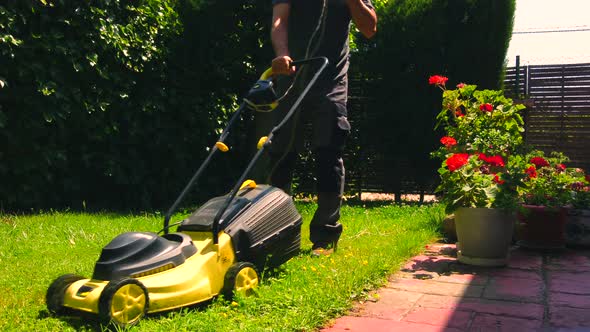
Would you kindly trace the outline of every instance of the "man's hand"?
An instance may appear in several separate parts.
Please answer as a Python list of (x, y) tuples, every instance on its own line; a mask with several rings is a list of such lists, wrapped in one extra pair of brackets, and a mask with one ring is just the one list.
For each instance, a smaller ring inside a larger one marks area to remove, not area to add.
[(356, 26), (361, 33), (367, 38), (371, 38), (376, 33), (377, 29), (377, 17), (375, 11), (364, 4), (363, 0), (346, 0), (353, 20)]
[(272, 60), (272, 71), (274, 75), (290, 75), (294, 73), (295, 71), (295, 67), (291, 66), (291, 64), (293, 60), (288, 56), (278, 56)]

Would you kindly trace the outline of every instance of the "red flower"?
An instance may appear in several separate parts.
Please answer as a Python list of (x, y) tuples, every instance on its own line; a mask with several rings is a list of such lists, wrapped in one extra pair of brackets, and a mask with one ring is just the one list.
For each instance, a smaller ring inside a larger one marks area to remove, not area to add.
[(463, 88), (467, 85), (464, 83), (460, 83), (455, 86), (459, 89)]
[(488, 112), (492, 112), (493, 110), (493, 106), (491, 104), (487, 103), (480, 105), (480, 107), (479, 107), (481, 111)]
[(466, 164), (467, 164), (469, 156), (469, 154), (465, 153), (456, 153), (449, 157), (445, 162), (448, 167), (450, 171), (454, 171), (460, 168)]
[(540, 157), (534, 157), (529, 161), (532, 163), (538, 168), (546, 166), (549, 166), (549, 164), (544, 158)]
[(461, 109), (459, 108), (457, 108), (455, 112), (455, 115), (458, 117), (463, 117), (464, 115)]
[(447, 136), (445, 136), (440, 139), (440, 142), (448, 148), (453, 146), (457, 144), (456, 138), (455, 140), (454, 138)]
[(531, 166), (524, 172), (531, 178), (536, 178), (537, 176), (537, 174), (535, 166)]
[(494, 156), (489, 156), (489, 157), (482, 153), (478, 157), (480, 161), (481, 160), (490, 164), (493, 166), (504, 167), (505, 165), (505, 163), (502, 157), (498, 155)]
[(557, 164), (555, 167), (558, 173), (565, 171), (566, 167), (564, 164)]
[(506, 183), (505, 182), (504, 180), (500, 180), (499, 176), (497, 175), (499, 174), (495, 174), (493, 179), (493, 183), (494, 182), (501, 185), (502, 184)]
[(444, 86), (445, 84), (448, 80), (448, 78), (443, 76), (438, 75), (434, 75), (429, 78), (429, 84), (432, 85), (440, 85)]
[(498, 155), (487, 158), (489, 163), (494, 166), (503, 167), (505, 166), (505, 163), (502, 157)]

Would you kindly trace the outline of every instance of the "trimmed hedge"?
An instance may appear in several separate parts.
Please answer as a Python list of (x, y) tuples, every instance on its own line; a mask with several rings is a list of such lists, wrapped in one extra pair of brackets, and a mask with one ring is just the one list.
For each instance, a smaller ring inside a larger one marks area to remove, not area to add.
[[(8, 211), (53, 208), (166, 209), (203, 159), (239, 98), (270, 63), (272, 52), (269, 42), (270, 0), (223, 1), (187, 0), (96, 0), (90, 1), (56, 0), (23, 1), (9, 0), (0, 6), (0, 209)], [(510, 33), (515, 1), (471, 0), (436, 1), (418, 0), (375, 0), (379, 13), (379, 32), (372, 41), (356, 38), (358, 50), (354, 52), (351, 76), (371, 78), (369, 113), (353, 122), (357, 132), (348, 143), (350, 159), (346, 167), (354, 172), (367, 169), (367, 158), (355, 154), (382, 156), (390, 161), (374, 165), (388, 171), (396, 169), (395, 160), (405, 159), (416, 165), (414, 178), (429, 176), (433, 168), (428, 154), (438, 142), (432, 130), (433, 122), (440, 101), (437, 93), (425, 84), (429, 75), (437, 73), (485, 87), (498, 87)], [(186, 202), (197, 202), (225, 191), (245, 162), (252, 145), (248, 125), (242, 125), (233, 132), (232, 154), (218, 157), (207, 176)], [(312, 178), (313, 166), (303, 163), (297, 179)]]
[[(247, 82), (251, 83), (261, 62), (268, 63), (269, 50), (259, 45), (267, 27), (252, 23), (269, 12), (258, 12), (252, 2), (211, 2), (160, 0), (123, 1), (116, 0), (78, 1), (66, 0), (16, 1), (0, 4), (0, 26), (4, 29), (0, 36), (0, 79), (7, 84), (0, 91), (0, 205), (4, 210), (24, 210), (44, 208), (104, 208), (127, 209), (163, 208), (170, 204), (206, 154), (206, 147), (212, 144), (227, 112), (235, 106), (236, 91), (244, 91)], [(205, 183), (210, 190), (196, 192), (193, 197), (210, 196), (220, 185), (212, 175)], [(225, 160), (212, 174), (223, 175), (236, 166)]]

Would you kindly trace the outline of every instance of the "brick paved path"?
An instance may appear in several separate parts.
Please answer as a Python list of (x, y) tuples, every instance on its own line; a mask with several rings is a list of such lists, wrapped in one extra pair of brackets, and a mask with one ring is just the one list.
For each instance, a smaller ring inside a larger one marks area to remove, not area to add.
[(408, 331), (412, 332), (435, 331), (590, 331), (590, 250), (568, 250), (547, 254), (513, 248), (509, 265), (502, 268), (487, 268), (467, 266), (456, 261), (456, 249), (455, 245), (434, 244), (427, 247), (424, 254), (411, 259), (400, 272), (392, 276), (387, 285), (374, 296), (375, 300), (360, 304), (347, 316), (337, 319), (331, 327), (324, 328), (321, 332), (356, 331), (378, 332), (385, 331)]

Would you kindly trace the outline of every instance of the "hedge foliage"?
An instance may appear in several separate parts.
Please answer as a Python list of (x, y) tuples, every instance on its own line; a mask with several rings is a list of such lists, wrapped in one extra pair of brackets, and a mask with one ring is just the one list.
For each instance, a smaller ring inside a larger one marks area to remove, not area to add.
[[(71, 208), (160, 209), (168, 206), (203, 159), (232, 110), (236, 108), (240, 95), (247, 90), (273, 58), (268, 36), (271, 10), (270, 0), (221, 1), (205, 0), (26, 0), (6, 0), (0, 7), (0, 210), (24, 210), (46, 208)], [(383, 144), (374, 148), (377, 154), (406, 155), (417, 163), (427, 160), (426, 152), (433, 144), (432, 125), (438, 99), (425, 83), (429, 74), (438, 73), (485, 87), (497, 87), (511, 29), (514, 1), (474, 0), (375, 0), (380, 16), (378, 37), (371, 41), (356, 38), (358, 48), (353, 55), (352, 76), (377, 79), (380, 83), (372, 85), (370, 123), (356, 122), (356, 128), (373, 127), (362, 140), (349, 141), (349, 148), (358, 152), (360, 143), (371, 144), (373, 132)], [(192, 199), (199, 200), (225, 191), (237, 170), (244, 165), (246, 152), (220, 157), (199, 190), (192, 193)], [(236, 152), (249, 148), (248, 129), (238, 128), (231, 143)], [(351, 169), (363, 167), (361, 158), (346, 165)]]
[(3, 209), (56, 208), (161, 208), (170, 204), (204, 156), (226, 114), (222, 112), (235, 106), (235, 92), (244, 89), (244, 82), (254, 77), (247, 77), (268, 60), (270, 52), (259, 46), (265, 34), (260, 11), (246, 2), (209, 2), (162, 0), (111, 0), (79, 1), (65, 0), (15, 1), (0, 4), (0, 76), (4, 86), (0, 91), (0, 200)]

